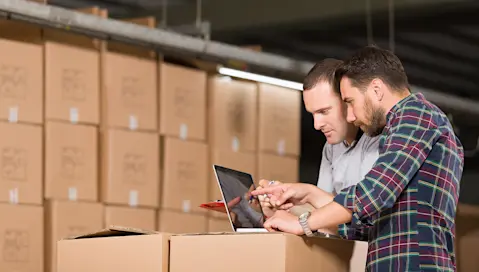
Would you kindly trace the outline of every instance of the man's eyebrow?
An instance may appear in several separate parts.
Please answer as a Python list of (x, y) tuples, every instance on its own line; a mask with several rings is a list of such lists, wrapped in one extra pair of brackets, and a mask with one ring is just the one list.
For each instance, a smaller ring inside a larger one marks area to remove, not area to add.
[(326, 106), (328, 107), (323, 107), (316, 110), (313, 112), (321, 112), (332, 108), (332, 106)]

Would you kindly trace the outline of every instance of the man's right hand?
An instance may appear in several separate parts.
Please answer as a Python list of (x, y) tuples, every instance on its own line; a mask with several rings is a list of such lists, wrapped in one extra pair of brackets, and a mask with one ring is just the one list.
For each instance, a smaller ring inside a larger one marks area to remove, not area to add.
[(259, 196), (257, 197), (261, 200), (261, 204), (268, 208), (273, 209), (277, 209), (288, 210), (296, 205), (302, 205), (308, 202), (308, 198), (310, 193), (314, 191), (317, 187), (309, 184), (299, 183), (286, 183), (274, 182), (273, 184), (269, 184), (269, 181), (263, 180), (260, 183), (260, 185), (256, 190), (252, 192), (252, 195)]

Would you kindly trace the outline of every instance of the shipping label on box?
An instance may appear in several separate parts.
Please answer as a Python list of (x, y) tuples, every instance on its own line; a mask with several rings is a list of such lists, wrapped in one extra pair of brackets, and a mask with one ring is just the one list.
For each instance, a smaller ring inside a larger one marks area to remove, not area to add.
[(111, 128), (125, 128), (133, 130), (139, 130), (156, 131), (158, 123), (157, 115), (158, 115), (157, 105), (158, 101), (157, 88), (157, 62), (153, 60), (147, 59), (112, 52), (108, 52), (104, 54), (102, 98), (102, 108), (104, 115), (102, 122), (103, 126)]
[(159, 144), (159, 137), (156, 133), (142, 132), (137, 132), (115, 129), (109, 129), (103, 132), (102, 139), (102, 149), (101, 153), (102, 159), (101, 189), (103, 202), (110, 204), (128, 205), (133, 207), (140, 206), (155, 208), (159, 206), (160, 181)]
[(301, 94), (299, 91), (260, 83), (259, 85), (259, 151), (262, 152), (274, 153), (280, 155), (285, 155), (300, 156), (300, 132), (301, 110)]
[(39, 206), (0, 204), (0, 218), (8, 218), (8, 220), (1, 220), (0, 225), (0, 241), (2, 244), (0, 248), (0, 253), (2, 257), (0, 260), (0, 271), (33, 272), (42, 272), (44, 263), (44, 250), (43, 207)]
[(159, 121), (161, 135), (178, 137), (183, 139), (206, 140), (206, 72), (190, 68), (182, 67), (177, 65), (160, 62), (159, 70), (160, 76), (160, 96), (159, 100), (160, 106), (160, 118)]
[(103, 207), (101, 203), (96, 203), (69, 201), (48, 201), (46, 207), (45, 217), (46, 223), (46, 252), (45, 257), (47, 271), (52, 272), (56, 272), (57, 241), (67, 237), (80, 235), (86, 233), (90, 233), (96, 230), (103, 228)]
[(205, 212), (199, 206), (208, 200), (208, 174), (211, 170), (208, 166), (208, 148), (205, 143), (189, 141), (184, 141), (179, 139), (166, 137), (163, 142), (164, 153), (163, 160), (163, 173), (161, 195), (161, 208), (180, 210), (184, 212)]
[(46, 152), (45, 173), (46, 178), (45, 183), (45, 199), (62, 199), (77, 200), (98, 201), (98, 130), (95, 126), (81, 125), (74, 125), (66, 123), (48, 121), (46, 124), (46, 134), (45, 148)]
[(208, 106), (209, 114), (209, 141), (211, 146), (216, 149), (222, 149), (234, 151), (249, 152), (255, 152), (257, 140), (257, 83), (227, 79), (224, 77), (214, 76), (209, 78), (208, 85), (208, 92), (209, 102)]
[(93, 49), (89, 49), (63, 44), (52, 42), (45, 42), (45, 83), (46, 119), (68, 121), (74, 123), (99, 124), (100, 114), (100, 51)]
[(43, 200), (42, 192), (43, 190), (43, 137), (42, 128), (35, 125), (13, 124), (0, 122), (0, 201), (5, 202), (25, 204), (42, 204)]
[(11, 122), (22, 122), (36, 124), (43, 124), (43, 49), (42, 45), (25, 43), (0, 39), (0, 51), (4, 54), (0, 60), (0, 119), (7, 120)]

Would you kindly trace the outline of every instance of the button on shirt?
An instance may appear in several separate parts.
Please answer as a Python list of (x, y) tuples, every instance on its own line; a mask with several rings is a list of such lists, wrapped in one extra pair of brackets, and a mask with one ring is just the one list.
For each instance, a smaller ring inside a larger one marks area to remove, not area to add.
[(454, 250), (455, 218), (459, 192), (459, 183), (462, 176), (464, 161), (464, 150), (445, 114), (434, 105), (427, 101), (422, 94), (412, 94), (398, 103), (387, 113), (387, 123), (380, 138), (379, 149), (379, 158), (365, 178), (357, 184), (342, 190), (333, 200), (352, 211), (352, 225), (370, 226), (367, 265), (367, 271), (456, 271), (456, 262)]

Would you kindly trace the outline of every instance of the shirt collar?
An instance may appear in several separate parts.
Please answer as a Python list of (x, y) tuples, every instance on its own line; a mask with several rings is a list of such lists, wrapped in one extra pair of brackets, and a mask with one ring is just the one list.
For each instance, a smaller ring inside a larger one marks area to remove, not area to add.
[(421, 93), (411, 93), (411, 94), (401, 100), (392, 107), (387, 114), (386, 117), (387, 122), (389, 123), (390, 120), (392, 120), (392, 116), (400, 109), (404, 106), (403, 105), (409, 101), (411, 101), (416, 100), (416, 101), (425, 99), (424, 95)]
[(346, 147), (351, 148), (349, 147), (354, 147), (360, 139), (364, 133), (359, 127), (355, 138), (351, 144), (348, 144), (346, 140), (343, 141), (343, 143)]

